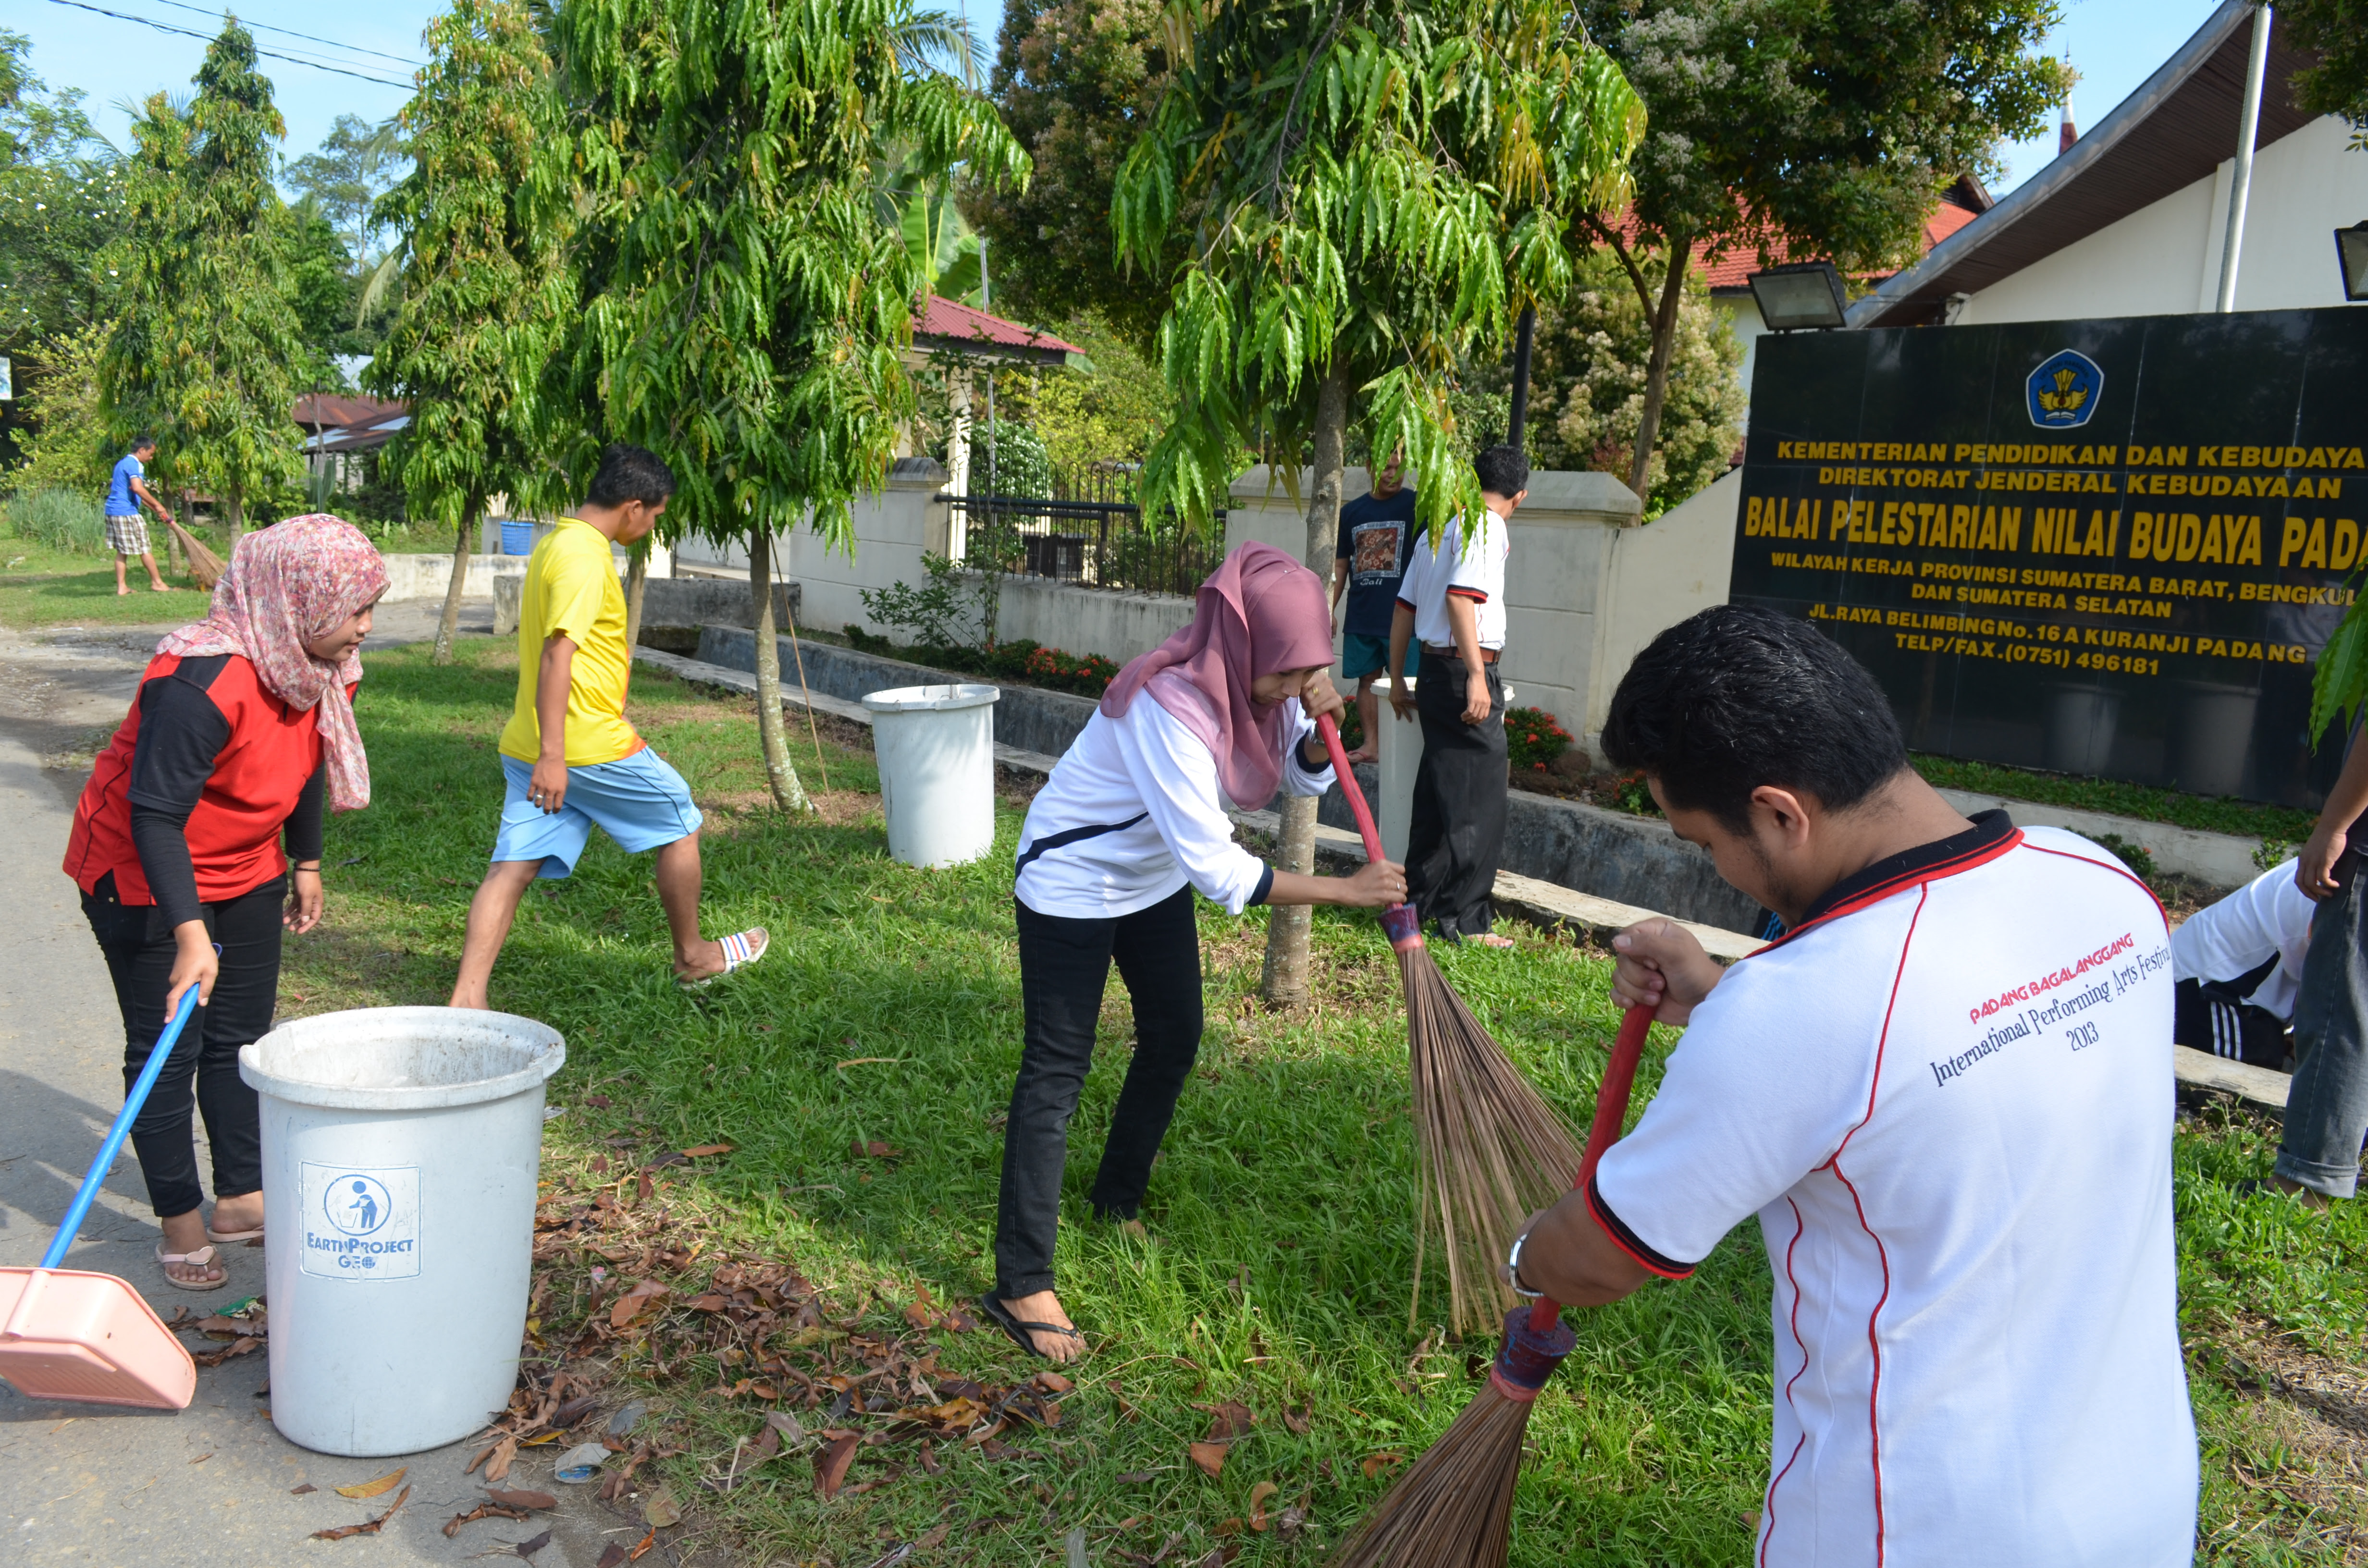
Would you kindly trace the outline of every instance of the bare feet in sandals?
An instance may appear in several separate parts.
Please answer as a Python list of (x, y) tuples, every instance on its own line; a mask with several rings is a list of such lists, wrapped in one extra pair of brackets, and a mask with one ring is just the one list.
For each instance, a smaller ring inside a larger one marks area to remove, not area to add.
[(1081, 1358), (1086, 1352), (1085, 1342), (1062, 1306), (1055, 1292), (1048, 1290), (1015, 1299), (1004, 1300), (989, 1297), (989, 1301), (1008, 1313), (1009, 1321), (996, 1320), (1008, 1335), (1033, 1348), (1038, 1355), (1059, 1364)]
[(184, 1290), (201, 1291), (218, 1289), (227, 1282), (227, 1273), (205, 1236), (205, 1225), (200, 1210), (195, 1210), (161, 1221), (164, 1236), (155, 1255), (168, 1282)]
[(204, 1225), (206, 1240), (218, 1244), (247, 1241), (261, 1237), (264, 1233), (264, 1199), (261, 1191), (252, 1193), (218, 1197), (212, 1213)]

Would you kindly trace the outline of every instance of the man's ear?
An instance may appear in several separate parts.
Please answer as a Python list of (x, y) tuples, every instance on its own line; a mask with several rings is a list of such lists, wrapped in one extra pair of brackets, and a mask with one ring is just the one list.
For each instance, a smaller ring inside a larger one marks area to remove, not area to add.
[(1754, 815), (1780, 843), (1788, 847), (1797, 847), (1805, 841), (1810, 824), (1810, 812), (1804, 796), (1778, 786), (1763, 785), (1754, 789), (1750, 797)]

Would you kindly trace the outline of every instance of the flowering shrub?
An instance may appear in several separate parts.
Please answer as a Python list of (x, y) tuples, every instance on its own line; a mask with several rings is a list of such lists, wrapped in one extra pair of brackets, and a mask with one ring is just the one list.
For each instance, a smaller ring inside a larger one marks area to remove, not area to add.
[(1640, 770), (1622, 775), (1615, 782), (1612, 789), (1615, 803), (1622, 809), (1634, 814), (1656, 816), (1661, 815), (1659, 805), (1654, 800), (1645, 774)]
[(1510, 765), (1516, 769), (1543, 770), (1573, 744), (1573, 736), (1560, 726), (1554, 715), (1535, 707), (1514, 706), (1505, 715)]
[(858, 623), (848, 623), (844, 631), (850, 643), (860, 650), (958, 672), (1025, 681), (1041, 687), (1099, 698), (1121, 667), (1105, 656), (1091, 653), (1077, 656), (1023, 639), (1004, 640), (986, 650), (962, 644), (898, 646), (886, 638), (868, 632)]
[(1058, 649), (1038, 646), (1027, 653), (1023, 671), (1027, 678), (1039, 685), (1097, 698), (1102, 695), (1121, 666), (1107, 657), (1093, 653), (1075, 657)]

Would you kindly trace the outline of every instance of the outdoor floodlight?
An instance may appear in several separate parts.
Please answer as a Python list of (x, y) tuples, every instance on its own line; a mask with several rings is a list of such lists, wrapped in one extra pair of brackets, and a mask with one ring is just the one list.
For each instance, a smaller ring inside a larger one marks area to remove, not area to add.
[(1842, 327), (1847, 301), (1842, 277), (1830, 262), (1817, 261), (1770, 267), (1749, 274), (1748, 281), (1765, 326), (1773, 332)]
[(2368, 301), (2368, 220), (2350, 228), (2335, 230), (2334, 234), (2339, 255), (2344, 298), (2348, 302)]

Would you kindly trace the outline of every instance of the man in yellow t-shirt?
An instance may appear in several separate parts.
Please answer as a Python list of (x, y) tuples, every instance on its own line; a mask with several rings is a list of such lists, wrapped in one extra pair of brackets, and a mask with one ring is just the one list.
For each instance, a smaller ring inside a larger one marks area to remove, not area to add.
[(538, 542), (528, 561), (518, 630), (520, 666), (515, 710), (497, 744), (508, 790), (489, 871), (472, 902), (452, 1007), (485, 1008), (489, 976), (527, 889), (535, 879), (569, 876), (597, 824), (629, 853), (656, 850), (655, 881), (672, 933), (677, 983), (693, 989), (762, 956), (769, 938), (762, 927), (709, 941), (700, 935), (700, 815), (681, 776), (642, 741), (623, 714), (631, 667), (624, 600), (611, 552), (612, 545), (632, 545), (650, 533), (675, 490), (674, 477), (662, 460), (643, 449), (620, 444), (606, 448), (586, 503)]

